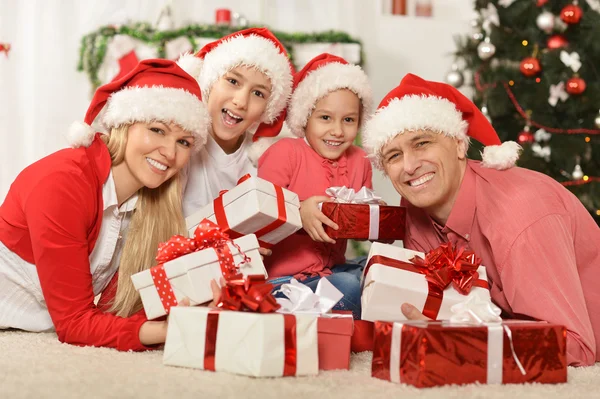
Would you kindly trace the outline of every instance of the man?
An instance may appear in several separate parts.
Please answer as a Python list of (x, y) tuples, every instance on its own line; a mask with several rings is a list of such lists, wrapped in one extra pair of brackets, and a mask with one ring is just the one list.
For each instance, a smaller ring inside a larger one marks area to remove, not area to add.
[[(430, 82), (410, 74), (382, 100), (377, 112), (367, 125), (364, 134), (364, 146), (376, 165), (387, 174), (408, 208), (405, 247), (426, 252), (445, 242), (468, 247), (481, 257), (490, 281), (492, 299), (508, 318), (530, 318), (564, 325), (567, 329), (567, 357), (570, 365), (591, 365), (600, 358), (600, 230), (588, 212), (574, 195), (548, 176), (514, 166), (520, 150), (519, 145), (511, 141), (502, 144), (492, 126), (474, 104), (453, 87), (442, 83)], [(471, 137), (486, 145), (482, 162), (466, 159), (466, 153)], [(413, 305), (403, 303), (402, 310), (408, 319), (425, 318)]]

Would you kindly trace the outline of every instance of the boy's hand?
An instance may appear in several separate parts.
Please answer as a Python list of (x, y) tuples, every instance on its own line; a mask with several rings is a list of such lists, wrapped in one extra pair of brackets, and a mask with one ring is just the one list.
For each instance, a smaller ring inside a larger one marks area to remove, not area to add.
[(323, 202), (330, 202), (334, 201), (330, 197), (324, 196), (313, 196), (301, 202), (300, 207), (300, 212), (303, 228), (314, 241), (331, 243), (335, 245), (335, 241), (326, 234), (323, 227), (324, 224), (336, 230), (339, 228), (337, 224), (330, 219), (321, 212), (318, 207), (318, 203)]

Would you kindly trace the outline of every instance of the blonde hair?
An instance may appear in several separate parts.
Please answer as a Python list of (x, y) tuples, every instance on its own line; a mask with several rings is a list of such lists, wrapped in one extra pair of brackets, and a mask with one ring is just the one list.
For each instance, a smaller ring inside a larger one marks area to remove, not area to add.
[[(181, 174), (179, 173), (153, 190), (143, 186), (138, 192), (138, 200), (129, 225), (127, 235), (121, 255), (118, 270), (118, 284), (116, 294), (109, 311), (121, 317), (127, 317), (142, 309), (142, 304), (139, 294), (135, 289), (131, 280), (132, 275), (156, 265), (155, 257), (159, 243), (166, 241), (174, 234), (185, 234), (185, 223), (182, 211), (182, 187), (180, 179)], [(103, 135), (102, 139), (107, 145), (113, 165), (117, 165), (124, 161), (128, 130), (131, 125), (124, 125), (111, 130), (110, 135)]]

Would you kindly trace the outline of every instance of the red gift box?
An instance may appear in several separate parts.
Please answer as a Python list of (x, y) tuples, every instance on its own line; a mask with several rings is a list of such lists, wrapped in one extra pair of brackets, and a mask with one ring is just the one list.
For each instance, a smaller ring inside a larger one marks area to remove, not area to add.
[(354, 352), (373, 351), (374, 331), (374, 323), (370, 321), (364, 320), (354, 320), (354, 329), (351, 341), (351, 351)]
[[(322, 205), (321, 211), (330, 219), (338, 224), (340, 229), (336, 230), (324, 225), (325, 231), (331, 238), (385, 240), (399, 240), (404, 239), (405, 231), (406, 211), (406, 207), (363, 204), (340, 203), (332, 202), (324, 202)], [(371, 216), (374, 211), (378, 214), (378, 220), (372, 220)]]
[(373, 377), (420, 387), (430, 387), (451, 384), (488, 383), (563, 383), (567, 381), (566, 342), (566, 327), (542, 322), (506, 322), (486, 326), (452, 325), (442, 322), (418, 322), (396, 323), (376, 321), (372, 370)]
[(348, 315), (340, 317), (319, 317), (317, 322), (318, 336), (319, 368), (321, 370), (349, 369), (350, 363), (351, 339), (353, 332), (354, 321), (350, 311)]

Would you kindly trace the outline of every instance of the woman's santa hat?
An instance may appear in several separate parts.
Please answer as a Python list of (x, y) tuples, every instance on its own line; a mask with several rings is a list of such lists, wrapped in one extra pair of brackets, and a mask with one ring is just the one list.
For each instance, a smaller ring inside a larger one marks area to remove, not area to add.
[(172, 122), (194, 135), (195, 139), (194, 148), (200, 148), (205, 144), (210, 124), (210, 118), (202, 99), (200, 88), (196, 80), (173, 61), (161, 59), (148, 59), (141, 62), (128, 74), (97, 89), (86, 114), (84, 123), (74, 122), (69, 131), (68, 141), (72, 147), (89, 146), (93, 140), (96, 131), (90, 126), (99, 115), (99, 124), (109, 132), (113, 128), (130, 123), (159, 121), (168, 123)]
[(317, 102), (330, 93), (342, 89), (348, 89), (357, 95), (361, 102), (362, 125), (372, 111), (373, 96), (371, 86), (368, 77), (358, 65), (351, 65), (343, 58), (326, 53), (314, 57), (301, 71), (294, 75), (294, 89), (287, 112), (286, 122), (293, 134), (299, 137), (305, 137), (305, 128), (309, 118), (315, 108)]
[(522, 149), (516, 142), (510, 141), (502, 143), (491, 124), (474, 103), (453, 87), (444, 83), (427, 81), (413, 74), (407, 74), (398, 86), (391, 91), (381, 102), (375, 115), (368, 121), (363, 134), (363, 147), (372, 159), (377, 168), (383, 169), (381, 152), (383, 147), (399, 134), (408, 131), (415, 131), (425, 129), (460, 139), (469, 144), (472, 137), (486, 146), (482, 154), (482, 166), (502, 170), (514, 166)]
[(294, 68), (290, 61), (287, 51), (280, 41), (267, 28), (250, 28), (233, 33), (206, 45), (193, 57), (185, 56), (180, 59), (181, 64), (194, 64), (200, 60), (200, 64), (192, 67), (200, 69), (196, 76), (201, 87), (204, 100), (208, 101), (213, 84), (229, 71), (241, 65), (253, 67), (265, 74), (270, 81), (272, 87), (266, 109), (261, 118), (261, 124), (254, 133), (253, 139), (254, 143), (249, 150), (249, 155), (251, 159), (266, 149), (265, 145), (269, 140), (262, 143), (256, 143), (261, 137), (274, 137), (280, 132), (271, 127), (286, 118), (282, 111), (286, 108), (292, 91), (292, 81)]

